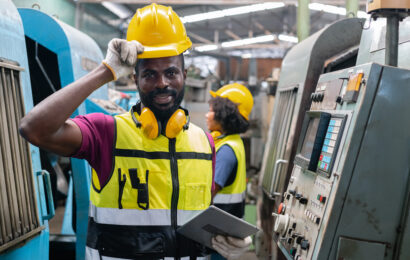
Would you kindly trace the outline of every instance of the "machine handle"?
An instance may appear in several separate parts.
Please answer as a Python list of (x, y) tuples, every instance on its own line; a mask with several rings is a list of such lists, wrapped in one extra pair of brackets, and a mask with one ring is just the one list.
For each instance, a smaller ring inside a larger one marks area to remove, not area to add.
[(37, 176), (42, 176), (45, 186), (45, 192), (47, 197), (48, 209), (49, 211), (47, 215), (43, 216), (42, 217), (43, 220), (48, 220), (54, 217), (55, 213), (54, 204), (52, 193), (51, 185), (50, 176), (49, 172), (45, 170), (40, 170), (42, 171), (37, 172)]
[[(283, 159), (278, 159), (275, 163), (273, 178), (272, 177), (271, 191), (272, 191), (277, 181), (276, 178), (277, 180), (277, 171), (279, 164), (284, 164), (288, 163), (288, 161)], [(271, 194), (275, 197), (281, 196), (281, 193), (275, 192), (274, 192)], [(275, 189), (276, 191), (276, 186)]]

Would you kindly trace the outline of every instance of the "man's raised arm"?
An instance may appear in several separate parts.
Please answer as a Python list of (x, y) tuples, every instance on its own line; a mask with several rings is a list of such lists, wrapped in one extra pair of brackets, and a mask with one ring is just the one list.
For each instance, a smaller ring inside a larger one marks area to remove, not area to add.
[(111, 80), (127, 75), (131, 74), (135, 66), (137, 59), (137, 54), (143, 52), (143, 48), (141, 44), (135, 41), (129, 42), (119, 39), (112, 39), (109, 44), (106, 57), (102, 64), (92, 71), (83, 77), (49, 96), (37, 105), (21, 120), (19, 128), (20, 134), (29, 142), (44, 149), (60, 155), (67, 156), (71, 155), (77, 151), (81, 146), (82, 138), (81, 132), (78, 126), (72, 121), (68, 119), (78, 106), (94, 91)]

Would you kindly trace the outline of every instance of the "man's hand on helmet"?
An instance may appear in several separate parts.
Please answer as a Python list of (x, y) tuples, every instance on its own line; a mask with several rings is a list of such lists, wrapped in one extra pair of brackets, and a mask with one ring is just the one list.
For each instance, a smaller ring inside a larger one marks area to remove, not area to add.
[(106, 58), (103, 60), (103, 64), (108, 67), (111, 71), (115, 80), (123, 76), (127, 76), (132, 73), (134, 69), (137, 62), (137, 55), (142, 53), (144, 51), (144, 47), (137, 41), (128, 41), (121, 39), (114, 38), (109, 42), (108, 47)]

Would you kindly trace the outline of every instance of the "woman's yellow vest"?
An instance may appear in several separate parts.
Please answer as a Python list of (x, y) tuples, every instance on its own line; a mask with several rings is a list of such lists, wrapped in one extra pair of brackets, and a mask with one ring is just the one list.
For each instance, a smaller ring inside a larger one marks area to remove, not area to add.
[[(145, 257), (152, 258), (184, 256), (197, 256), (202, 254), (202, 248), (192, 241), (180, 236), (176, 232), (177, 227), (183, 225), (191, 218), (209, 207), (211, 201), (212, 175), (212, 148), (205, 132), (197, 126), (190, 124), (188, 129), (180, 132), (175, 139), (169, 139), (162, 135), (153, 140), (146, 138), (141, 129), (137, 128), (130, 113), (115, 116), (116, 131), (114, 143), (112, 175), (104, 186), (99, 183), (97, 173), (93, 170), (92, 181), (89, 229), (87, 241), (87, 249), (104, 256), (108, 256), (120, 258), (132, 258)], [(137, 120), (139, 115), (135, 113)]]
[(235, 178), (232, 184), (222, 188), (216, 195), (213, 200), (213, 203), (217, 206), (237, 216), (242, 217), (244, 210), (244, 203), (246, 188), (246, 168), (245, 151), (244, 147), (243, 142), (239, 134), (235, 134), (231, 135), (228, 135), (220, 139), (215, 142), (217, 152), (223, 145), (229, 145), (234, 152), (237, 160), (237, 169)]

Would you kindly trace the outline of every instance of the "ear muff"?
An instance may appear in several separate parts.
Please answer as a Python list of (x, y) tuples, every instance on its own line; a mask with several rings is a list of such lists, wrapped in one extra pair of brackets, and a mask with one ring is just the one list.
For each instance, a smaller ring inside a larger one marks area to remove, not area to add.
[(159, 122), (157, 121), (155, 116), (153, 112), (148, 108), (144, 107), (141, 112), (139, 119), (141, 126), (142, 129), (145, 135), (150, 139), (154, 139), (158, 137), (161, 132), (161, 127)]
[[(145, 107), (142, 110), (139, 116), (139, 120), (135, 117), (134, 113), (139, 111), (137, 111), (139, 104), (133, 106), (131, 112), (132, 117), (137, 127), (143, 130), (144, 134), (147, 138), (154, 139), (158, 137), (161, 133), (161, 124), (156, 118), (153, 112), (149, 108)], [(181, 130), (188, 130), (190, 120), (188, 111), (184, 108), (180, 108), (173, 113), (169, 119), (165, 129), (165, 133), (166, 137), (171, 138), (175, 138)]]
[(186, 112), (182, 109), (177, 109), (169, 119), (167, 125), (166, 124), (165, 135), (169, 138), (175, 138), (182, 129), (186, 129), (184, 128), (187, 124), (187, 120), (188, 122), (189, 118), (186, 114)]

